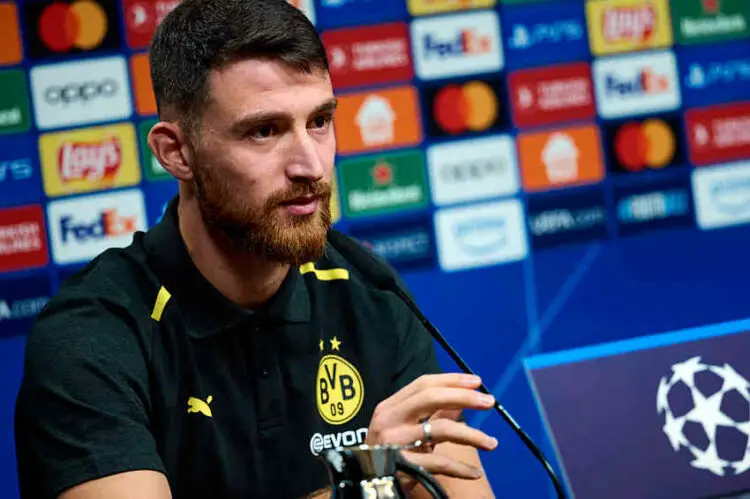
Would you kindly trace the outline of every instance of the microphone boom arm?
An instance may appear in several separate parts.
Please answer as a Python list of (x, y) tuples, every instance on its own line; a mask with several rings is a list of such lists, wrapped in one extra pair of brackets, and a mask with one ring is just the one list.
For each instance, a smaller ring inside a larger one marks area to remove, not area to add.
[[(511, 427), (520, 438), (529, 450), (541, 463), (552, 481), (559, 499), (566, 499), (565, 491), (559, 479), (556, 475), (550, 464), (538, 447), (496, 398), (494, 408), (500, 415)], [(402, 290), (400, 286), (396, 286), (394, 291), (408, 306), (432, 336), (466, 374), (477, 375), (452, 347), (435, 326), (428, 320), (410, 297)], [(491, 394), (490, 390), (482, 382), (479, 390), (486, 394)]]
[[(358, 268), (361, 273), (380, 289), (395, 293), (411, 310), (431, 335), (465, 373), (476, 375), (432, 323), (428, 320), (405, 290), (404, 286), (400, 285), (396, 273), (384, 262), (380, 261), (371, 253), (358, 244), (353, 239), (334, 229), (329, 231), (328, 239), (331, 245), (339, 251), (349, 262), (353, 267)], [(494, 408), (520, 438), (535, 457), (540, 461), (552, 481), (559, 499), (566, 499), (565, 491), (558, 477), (540, 449), (496, 399)], [(483, 393), (492, 395), (490, 391), (482, 382), (480, 389)]]

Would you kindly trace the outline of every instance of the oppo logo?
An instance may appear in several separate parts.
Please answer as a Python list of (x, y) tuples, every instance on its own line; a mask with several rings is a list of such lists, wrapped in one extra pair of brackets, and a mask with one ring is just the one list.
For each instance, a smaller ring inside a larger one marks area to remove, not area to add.
[(479, 159), (465, 163), (453, 164), (444, 165), (441, 169), (441, 177), (448, 182), (463, 182), (475, 180), (481, 180), (489, 177), (501, 175), (506, 171), (505, 165), (501, 160), (489, 159), (483, 160)]
[(38, 128), (43, 131), (60, 127), (89, 125), (96, 122), (111, 121), (129, 118), (132, 113), (132, 104), (131, 95), (129, 91), (128, 64), (123, 54), (104, 58), (79, 60), (34, 66), (30, 71), (31, 91), (34, 103), (35, 121)]
[(84, 103), (99, 97), (112, 97), (118, 92), (118, 83), (114, 80), (109, 78), (98, 82), (89, 81), (81, 83), (72, 83), (62, 86), (52, 86), (47, 88), (44, 93), (45, 99), (49, 104), (54, 105), (61, 103), (65, 105), (80, 102)]

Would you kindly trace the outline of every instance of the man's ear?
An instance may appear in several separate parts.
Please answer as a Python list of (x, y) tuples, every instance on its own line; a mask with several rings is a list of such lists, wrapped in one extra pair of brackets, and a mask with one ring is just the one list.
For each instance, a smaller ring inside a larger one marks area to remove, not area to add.
[(183, 181), (191, 181), (193, 177), (191, 166), (193, 160), (191, 147), (187, 136), (183, 130), (175, 123), (164, 121), (160, 121), (153, 126), (148, 135), (148, 144), (155, 157), (164, 168), (173, 176), (177, 179)]

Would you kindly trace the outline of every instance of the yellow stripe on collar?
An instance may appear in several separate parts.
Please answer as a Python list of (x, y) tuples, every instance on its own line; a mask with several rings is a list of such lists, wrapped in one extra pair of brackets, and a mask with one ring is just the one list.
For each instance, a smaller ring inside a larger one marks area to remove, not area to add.
[(301, 274), (312, 273), (314, 274), (316, 278), (322, 281), (341, 280), (349, 280), (349, 270), (342, 268), (324, 269), (322, 270), (316, 269), (313, 262), (309, 262), (302, 265), (299, 269)]
[(171, 297), (171, 294), (162, 286), (159, 291), (152, 311), (151, 318), (159, 322), (161, 319), (162, 315), (167, 303)]

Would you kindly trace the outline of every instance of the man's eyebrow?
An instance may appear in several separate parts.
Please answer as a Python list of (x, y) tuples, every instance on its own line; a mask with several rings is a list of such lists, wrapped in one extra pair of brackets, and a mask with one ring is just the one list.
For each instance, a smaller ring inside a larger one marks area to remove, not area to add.
[[(241, 118), (233, 124), (230, 128), (231, 133), (236, 134), (241, 134), (248, 128), (256, 124), (291, 118), (289, 114), (282, 112), (268, 112), (262, 111), (257, 113), (249, 114)], [(311, 115), (327, 112), (333, 112), (337, 108), (338, 100), (334, 97), (317, 106), (311, 113)]]
[(335, 111), (338, 105), (338, 100), (334, 97), (320, 105), (314, 110), (313, 114), (317, 114), (322, 112)]

